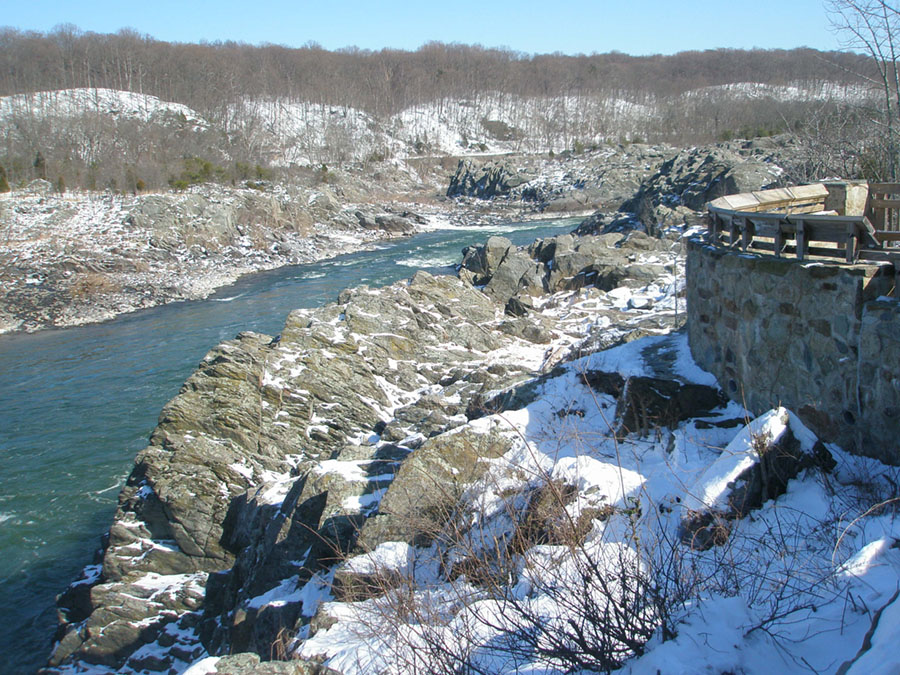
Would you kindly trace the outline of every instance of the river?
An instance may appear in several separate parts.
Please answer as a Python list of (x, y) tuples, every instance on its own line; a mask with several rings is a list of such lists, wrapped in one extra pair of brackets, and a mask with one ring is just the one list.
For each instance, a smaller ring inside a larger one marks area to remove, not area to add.
[(409, 277), (420, 268), (436, 273), (450, 273), (463, 247), (499, 233), (520, 244), (571, 230), (580, 218), (428, 232), (409, 239), (384, 244), (378, 248), (312, 264), (288, 267), (246, 276), (203, 301), (177, 303), (129, 314), (105, 323), (36, 333), (0, 336), (0, 612), (0, 651), (4, 656), (3, 673), (31, 673), (46, 662), (56, 621), (54, 598), (90, 563), (112, 518), (117, 495), (130, 470), (135, 453), (144, 447), (161, 409), (212, 346), (246, 329), (277, 335), (290, 309), (318, 306), (335, 299), (342, 289), (363, 284), (378, 286)]

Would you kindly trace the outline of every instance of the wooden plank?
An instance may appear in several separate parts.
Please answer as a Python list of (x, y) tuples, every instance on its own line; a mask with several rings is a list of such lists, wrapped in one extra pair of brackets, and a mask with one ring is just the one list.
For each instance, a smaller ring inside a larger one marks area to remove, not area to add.
[[(814, 214), (829, 215), (822, 212), (824, 204), (823, 202), (817, 202), (812, 204), (792, 207), (789, 210), (791, 214), (795, 214), (799, 213), (803, 214), (807, 213)], [(838, 215), (835, 213), (830, 213), (830, 215)]]
[(900, 199), (892, 199), (876, 198), (871, 201), (873, 208), (878, 209), (896, 209), (900, 208)]
[(709, 210), (707, 214), (707, 240), (711, 243), (715, 243), (717, 238), (718, 223), (719, 217), (717, 213), (713, 210)]
[(810, 242), (830, 242), (840, 244), (845, 244), (847, 240), (846, 224), (844, 227), (836, 228), (806, 223), (805, 225), (806, 239)]
[(748, 246), (753, 239), (754, 231), (753, 223), (748, 220), (748, 218), (740, 218), (741, 236), (741, 248), (746, 251)]
[(818, 183), (799, 186), (793, 186), (787, 189), (794, 199), (800, 200), (803, 199), (823, 199), (828, 196), (828, 189), (824, 184)]
[(857, 231), (859, 239), (859, 244), (860, 248), (881, 248), (881, 243), (876, 237), (876, 232), (872, 224), (867, 217), (863, 217), (861, 222), (858, 225)]
[(802, 219), (793, 224), (795, 225), (796, 252), (798, 260), (803, 260), (807, 243), (805, 238), (804, 223)]
[(756, 210), (759, 206), (759, 202), (752, 194), (744, 193), (739, 194), (730, 195), (716, 199), (710, 204), (717, 208), (723, 208), (733, 210), (752, 210)]
[(755, 239), (751, 242), (750, 247), (753, 250), (760, 250), (769, 252), (773, 252), (774, 248), (773, 244), (770, 242), (762, 241)]
[(873, 217), (872, 221), (877, 231), (878, 230), (886, 230), (887, 216), (887, 212), (883, 209), (873, 209)]
[[(859, 223), (863, 222), (864, 216), (848, 216), (823, 213), (812, 213), (808, 214), (794, 214), (788, 216), (786, 220), (791, 221), (797, 219), (801, 219), (805, 222), (809, 222), (827, 224), (834, 224), (841, 225), (848, 222)], [(796, 216), (802, 215), (802, 219)]]
[(768, 221), (773, 221), (778, 222), (786, 219), (788, 214), (783, 213), (761, 212), (755, 213), (748, 216), (757, 222)]
[(886, 250), (877, 250), (861, 249), (859, 252), (858, 259), (862, 260), (884, 262), (892, 262), (897, 261), (900, 256), (900, 252), (893, 253)]
[(812, 256), (828, 258), (842, 261), (845, 257), (845, 248), (828, 248), (808, 245), (805, 252), (807, 256)]
[(890, 241), (900, 241), (900, 232), (888, 231), (875, 231), (874, 237), (881, 242)]
[(900, 194), (900, 183), (869, 183), (869, 189), (870, 193), (895, 193)]
[(781, 218), (769, 219), (760, 219), (755, 216), (748, 217), (754, 232), (754, 236), (774, 238), (781, 230)]
[(856, 252), (856, 224), (848, 222), (846, 225), (846, 255), (845, 259), (847, 263), (854, 263)]
[(760, 204), (767, 206), (779, 203), (789, 203), (798, 198), (786, 188), (776, 188), (767, 190), (755, 191), (750, 193), (757, 199)]
[(781, 254), (784, 247), (784, 233), (781, 228), (778, 228), (775, 234), (773, 246), (774, 255), (777, 257), (781, 257)]

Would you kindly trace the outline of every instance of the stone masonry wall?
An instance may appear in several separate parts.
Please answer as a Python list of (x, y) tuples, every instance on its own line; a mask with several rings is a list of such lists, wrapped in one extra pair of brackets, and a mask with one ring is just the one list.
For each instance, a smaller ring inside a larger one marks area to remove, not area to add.
[(747, 254), (716, 248), (694, 239), (688, 246), (687, 277), (688, 328), (691, 351), (698, 364), (715, 375), (726, 394), (757, 414), (781, 404), (794, 410), (822, 439), (839, 443), (843, 448), (900, 465), (900, 304), (893, 300), (877, 300), (893, 288), (893, 268), (889, 265), (842, 265)]

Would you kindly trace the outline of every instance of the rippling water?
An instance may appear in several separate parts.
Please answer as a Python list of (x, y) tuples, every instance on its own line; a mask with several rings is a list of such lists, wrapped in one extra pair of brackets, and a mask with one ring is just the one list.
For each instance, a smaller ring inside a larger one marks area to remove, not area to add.
[(0, 336), (0, 618), (0, 652), (4, 657), (3, 673), (28, 673), (41, 666), (49, 654), (55, 623), (54, 599), (91, 559), (112, 519), (118, 492), (131, 467), (134, 454), (144, 447), (161, 409), (212, 346), (245, 330), (278, 334), (290, 309), (318, 306), (334, 299), (342, 289), (362, 284), (384, 285), (410, 276), (418, 268), (440, 273), (459, 260), (461, 247), (499, 233), (519, 244), (571, 230), (577, 219), (431, 232), (375, 249), (309, 265), (295, 266), (247, 276), (204, 301), (178, 303), (130, 314), (106, 323), (26, 335)]

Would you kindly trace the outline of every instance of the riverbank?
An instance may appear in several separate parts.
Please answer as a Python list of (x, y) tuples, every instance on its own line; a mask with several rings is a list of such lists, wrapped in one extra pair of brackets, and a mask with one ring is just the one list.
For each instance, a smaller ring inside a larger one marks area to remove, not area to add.
[[(485, 212), (480, 203), (395, 201), (387, 204), (339, 204), (332, 197), (280, 191), (277, 199), (246, 190), (224, 190), (207, 186), (186, 194), (151, 194), (132, 196), (75, 192), (64, 196), (38, 191), (17, 191), (0, 196), (3, 244), (0, 251), (0, 334), (101, 322), (129, 312), (178, 301), (202, 299), (247, 274), (292, 265), (311, 263), (376, 246), (389, 240), (443, 228), (485, 226), (512, 219), (535, 220), (545, 217), (520, 204)], [(318, 198), (329, 206), (290, 214), (298, 201), (315, 204)], [(557, 217), (571, 217), (572, 213), (556, 213)]]
[(313, 308), (335, 299), (343, 289), (365, 283), (378, 287), (411, 276), (420, 267), (451, 273), (463, 247), (493, 234), (524, 243), (574, 228), (577, 220), (499, 224), (439, 230), (379, 243), (374, 249), (305, 265), (293, 266), (247, 275), (204, 300), (172, 303), (123, 315), (105, 323), (0, 336), (0, 369), (5, 377), (0, 393), (0, 548), (0, 613), (9, 620), (0, 629), (0, 648), (15, 656), (5, 672), (31, 674), (45, 662), (56, 623), (54, 599), (94, 557), (112, 521), (119, 492), (139, 450), (145, 446), (163, 405), (173, 397), (210, 347), (247, 329), (274, 335), (280, 331), (289, 312), (300, 307)]
[(680, 150), (667, 146), (632, 145), (607, 147), (577, 155), (568, 153), (556, 157), (516, 155), (460, 161), (453, 172), (447, 159), (311, 172), (306, 182), (288, 185), (261, 182), (232, 187), (215, 184), (199, 184), (180, 192), (128, 194), (71, 191), (60, 195), (45, 180), (0, 196), (0, 333), (79, 325), (106, 320), (127, 312), (177, 301), (203, 298), (250, 272), (316, 261), (436, 227), (536, 218), (595, 215), (594, 223), (619, 210), (637, 215), (647, 229), (691, 221), (708, 199), (726, 190), (755, 189), (778, 180), (782, 171), (775, 163), (791, 155), (790, 143), (765, 140)]

